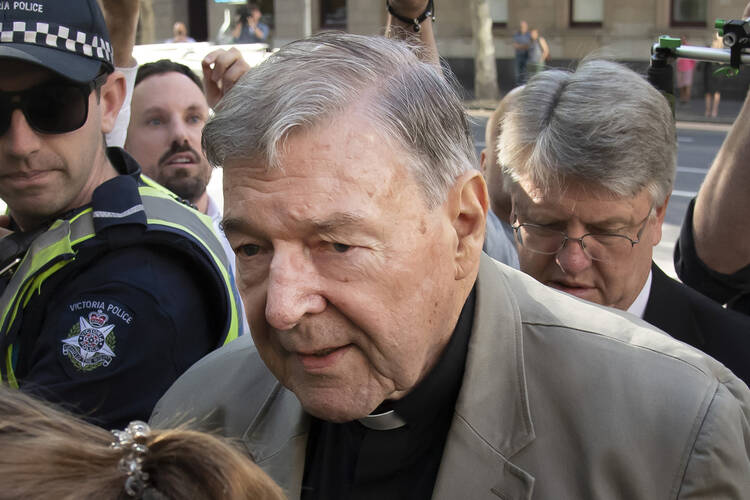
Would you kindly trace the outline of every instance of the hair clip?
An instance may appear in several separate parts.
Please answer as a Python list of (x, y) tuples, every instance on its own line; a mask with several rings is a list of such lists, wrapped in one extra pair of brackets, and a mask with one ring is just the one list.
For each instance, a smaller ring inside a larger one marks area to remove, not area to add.
[(131, 497), (138, 498), (142, 496), (144, 491), (148, 485), (147, 483), (149, 478), (148, 474), (142, 470), (142, 466), (145, 455), (148, 451), (148, 447), (139, 441), (145, 440), (150, 435), (150, 428), (144, 421), (133, 421), (123, 430), (113, 430), (111, 431), (115, 439), (110, 446), (119, 450), (123, 450), (124, 455), (120, 460), (118, 466), (119, 470), (127, 474), (127, 478), (125, 482), (125, 492)]

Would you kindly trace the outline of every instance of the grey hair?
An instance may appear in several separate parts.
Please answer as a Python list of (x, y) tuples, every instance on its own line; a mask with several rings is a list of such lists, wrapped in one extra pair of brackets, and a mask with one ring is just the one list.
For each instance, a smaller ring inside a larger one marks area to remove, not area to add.
[(399, 149), (411, 174), (423, 190), (426, 204), (432, 208), (441, 203), (459, 175), (474, 168), (477, 162), (470, 129), (452, 75), (446, 70), (443, 75), (438, 67), (419, 60), (415, 46), (382, 37), (371, 37), (339, 33), (326, 33), (288, 44), (241, 78), (222, 100), (204, 129), (202, 143), (209, 162), (216, 166), (231, 160), (261, 161), (269, 169), (278, 168), (286, 139), (292, 134), (329, 122), (346, 113), (355, 111), (369, 118), (383, 139)]
[(498, 160), (515, 182), (525, 178), (544, 191), (564, 187), (567, 182), (580, 182), (586, 185), (603, 187), (618, 197), (634, 197), (646, 187), (655, 206), (661, 206), (671, 192), (676, 170), (676, 130), (671, 110), (666, 99), (640, 75), (620, 64), (605, 60), (590, 59), (582, 61), (575, 72), (552, 70), (541, 72), (528, 82), (505, 117), (498, 146)]

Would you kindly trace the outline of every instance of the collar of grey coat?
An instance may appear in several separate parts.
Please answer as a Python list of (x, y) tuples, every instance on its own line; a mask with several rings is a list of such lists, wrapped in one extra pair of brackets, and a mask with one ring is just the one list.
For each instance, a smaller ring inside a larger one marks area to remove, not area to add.
[(393, 409), (386, 412), (377, 414), (371, 414), (357, 420), (364, 426), (373, 430), (384, 431), (393, 430), (404, 426), (406, 423)]
[[(512, 463), (513, 457), (535, 439), (529, 406), (523, 357), (522, 330), (518, 301), (537, 301), (526, 291), (526, 286), (538, 288), (538, 282), (515, 271), (498, 269), (499, 264), (483, 253), (477, 283), (477, 299), (463, 383), (457, 400), (452, 424), (448, 434), (433, 495), (433, 500), (452, 500), (456, 498), (472, 498), (531, 499), (535, 477)], [(285, 490), (290, 500), (298, 499), (300, 495), (309, 425), (309, 420), (295, 395), (276, 381), (274, 390), (267, 394), (263, 407), (241, 435), (247, 449), (258, 464)]]

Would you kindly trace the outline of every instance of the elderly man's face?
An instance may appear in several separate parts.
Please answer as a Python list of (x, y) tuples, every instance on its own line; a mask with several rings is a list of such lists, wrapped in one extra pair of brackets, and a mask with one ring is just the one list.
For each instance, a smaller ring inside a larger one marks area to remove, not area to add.
[(366, 415), (385, 399), (397, 399), (410, 390), (432, 367), (452, 333), (463, 298), (456, 302), (458, 277), (456, 252), (461, 246), (449, 212), (455, 205), (448, 202), (431, 210), (427, 209), (420, 189), (402, 163), (404, 156), (376, 134), (368, 120), (352, 115), (338, 118), (335, 124), (290, 136), (285, 145), (280, 168), (267, 172), (266, 165), (227, 160), (224, 171), (225, 232), (237, 254), (238, 281), (257, 348), (266, 364), (285, 386), (293, 391), (309, 413), (331, 421), (349, 421)]
[(647, 218), (652, 206), (650, 197), (646, 189), (633, 198), (615, 198), (607, 191), (600, 187), (591, 187), (573, 183), (561, 194), (557, 192), (545, 193), (529, 181), (523, 181), (514, 187), (513, 200), (515, 224), (530, 223), (565, 232), (572, 238), (578, 238), (588, 233), (615, 233), (625, 235), (636, 241), (641, 227), (640, 241), (622, 254), (615, 252), (612, 259), (605, 262), (593, 260), (586, 255), (578, 242), (568, 240), (563, 248), (555, 254), (547, 255), (533, 252), (521, 245), (517, 245), (521, 270), (545, 284), (589, 301), (625, 310), (632, 304), (644, 285), (650, 269), (653, 247), (661, 239), (661, 226), (667, 205), (656, 209), (655, 214)]

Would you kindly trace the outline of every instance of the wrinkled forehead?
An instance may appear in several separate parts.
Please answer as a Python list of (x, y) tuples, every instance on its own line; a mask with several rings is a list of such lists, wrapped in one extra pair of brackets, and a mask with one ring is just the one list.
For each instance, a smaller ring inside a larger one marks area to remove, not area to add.
[(364, 119), (354, 114), (308, 128), (295, 128), (283, 137), (277, 145), (276, 164), (270, 164), (264, 153), (251, 158), (230, 158), (224, 162), (225, 176), (235, 179), (237, 183), (259, 183), (274, 182), (303, 190), (329, 189), (332, 197), (338, 194), (337, 190), (361, 190), (369, 197), (387, 188), (394, 190), (399, 185), (413, 183), (405, 165), (407, 159), (370, 124)]
[(548, 203), (561, 204), (591, 201), (617, 201), (631, 198), (620, 196), (601, 184), (575, 178), (565, 178), (557, 179), (555, 183), (550, 185), (543, 185), (526, 176), (518, 179), (513, 183), (511, 192), (514, 202), (519, 204), (530, 203), (538, 205)]
[(513, 213), (520, 218), (540, 216), (546, 218), (550, 217), (559, 220), (575, 218), (588, 223), (606, 223), (627, 225), (644, 216), (652, 205), (650, 192), (646, 189), (633, 196), (621, 196), (600, 185), (569, 182), (563, 186), (552, 188), (542, 189), (530, 182), (522, 180), (514, 185), (512, 192)]
[(311, 140), (298, 138), (282, 156), (280, 164), (273, 169), (263, 162), (234, 159), (225, 162), (224, 173), (225, 230), (233, 231), (282, 235), (282, 239), (304, 237), (314, 234), (338, 234), (342, 231), (349, 233), (366, 234), (376, 239), (383, 228), (399, 226), (404, 217), (411, 219), (427, 211), (418, 187), (399, 164), (391, 161), (387, 152), (366, 149), (355, 152)]

